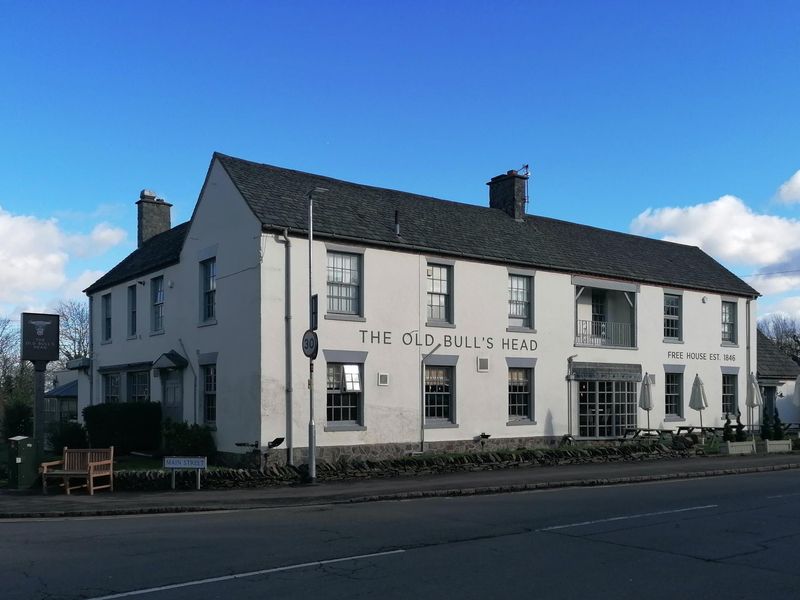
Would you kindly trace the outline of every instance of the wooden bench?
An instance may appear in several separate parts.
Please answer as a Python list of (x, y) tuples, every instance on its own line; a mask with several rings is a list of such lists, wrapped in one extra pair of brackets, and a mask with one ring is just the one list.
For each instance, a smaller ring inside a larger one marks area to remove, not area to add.
[[(102, 449), (71, 449), (64, 447), (62, 460), (41, 463), (40, 470), (42, 478), (43, 493), (47, 493), (47, 478), (59, 478), (66, 494), (70, 494), (71, 490), (86, 487), (89, 494), (93, 495), (95, 490), (107, 488), (113, 492), (113, 447)], [(70, 485), (70, 479), (80, 479), (85, 480), (86, 484), (76, 485)], [(94, 484), (96, 478), (108, 478), (108, 482), (101, 485)]]

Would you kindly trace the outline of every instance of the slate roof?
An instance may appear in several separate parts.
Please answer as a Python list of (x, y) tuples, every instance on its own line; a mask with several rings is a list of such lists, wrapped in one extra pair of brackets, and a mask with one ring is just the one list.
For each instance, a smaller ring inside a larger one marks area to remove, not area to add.
[(180, 254), (190, 223), (187, 221), (167, 231), (152, 237), (89, 287), (83, 292), (91, 294), (167, 267), (179, 262)]
[[(218, 159), (265, 230), (287, 230), (297, 233), (307, 233), (307, 193), (318, 186), (329, 189), (314, 204), (314, 234), (318, 237), (498, 262), (577, 274), (583, 274), (750, 297), (759, 293), (698, 248), (531, 215), (518, 222), (501, 210), (342, 181), (322, 176), (252, 162), (216, 153), (213, 158)], [(399, 211), (401, 236), (395, 235), (394, 223), (395, 211)]]
[(795, 379), (800, 373), (800, 367), (792, 359), (782, 352), (774, 342), (760, 331), (757, 331), (757, 377), (791, 380)]
[(75, 380), (54, 388), (44, 394), (45, 397), (51, 398), (78, 397), (78, 381)]

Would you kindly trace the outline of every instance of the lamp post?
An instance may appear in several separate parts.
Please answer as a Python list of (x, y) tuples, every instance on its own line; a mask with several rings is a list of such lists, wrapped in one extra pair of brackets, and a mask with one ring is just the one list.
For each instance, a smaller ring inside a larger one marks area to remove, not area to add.
[(441, 343), (438, 343), (429, 353), (421, 355), (420, 384), (420, 403), (421, 407), (420, 420), (420, 452), (424, 452), (424, 447), (425, 407), (425, 367), (427, 359), (431, 356), (441, 347)]
[[(316, 432), (314, 416), (314, 362), (317, 352), (316, 347), (313, 352), (309, 354), (309, 412), (308, 435), (308, 473), (309, 483), (316, 483)], [(308, 193), (309, 206), (308, 213), (309, 232), (308, 253), (309, 299), (309, 331), (313, 333), (316, 328), (313, 288), (313, 205), (314, 195), (327, 192), (327, 188), (317, 187)]]

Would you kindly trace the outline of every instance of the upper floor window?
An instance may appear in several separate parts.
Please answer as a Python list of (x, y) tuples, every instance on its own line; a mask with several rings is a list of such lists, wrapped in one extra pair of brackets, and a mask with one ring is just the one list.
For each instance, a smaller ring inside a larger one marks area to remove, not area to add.
[(452, 266), (448, 265), (434, 264), (428, 264), (427, 269), (427, 318), (429, 322), (440, 323), (453, 323), (452, 298)]
[(530, 328), (532, 325), (532, 311), (531, 292), (532, 288), (530, 276), (510, 274), (508, 283), (509, 285), (509, 325), (512, 326)]
[(162, 275), (151, 279), (151, 330), (156, 333), (164, 330), (164, 279)]
[(102, 308), (101, 306), (102, 314), (102, 341), (107, 342), (111, 340), (112, 334), (112, 317), (111, 294), (106, 294), (101, 297)]
[(327, 363), (327, 423), (362, 424), (362, 408), (363, 400), (361, 378), (362, 366), (358, 364)]
[(202, 305), (201, 317), (203, 322), (212, 321), (216, 318), (215, 298), (216, 286), (216, 258), (211, 258), (201, 262), (201, 307)]
[(683, 373), (677, 372), (665, 372), (665, 415), (668, 417), (683, 417)]
[(135, 337), (137, 333), (137, 287), (135, 284), (128, 287), (127, 299), (128, 301), (128, 317), (127, 321), (128, 337)]
[(360, 315), (362, 310), (361, 303), (361, 255), (341, 252), (329, 251), (327, 255), (327, 290), (328, 312), (349, 315)]
[(722, 301), (721, 318), (721, 340), (728, 343), (735, 344), (737, 340), (736, 336), (737, 322), (737, 303), (729, 301)]
[(682, 335), (681, 319), (682, 317), (682, 296), (674, 294), (664, 294), (664, 338), (671, 340), (682, 340)]
[(605, 290), (601, 289), (592, 289), (591, 299), (592, 323), (605, 323), (607, 320), (607, 295)]

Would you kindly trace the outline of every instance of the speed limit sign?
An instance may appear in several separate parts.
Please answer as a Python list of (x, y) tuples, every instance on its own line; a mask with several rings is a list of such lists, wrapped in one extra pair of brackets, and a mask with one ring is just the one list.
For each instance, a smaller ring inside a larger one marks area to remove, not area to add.
[(317, 357), (318, 351), (318, 338), (317, 333), (309, 329), (304, 334), (302, 340), (302, 349), (305, 356), (313, 360)]

